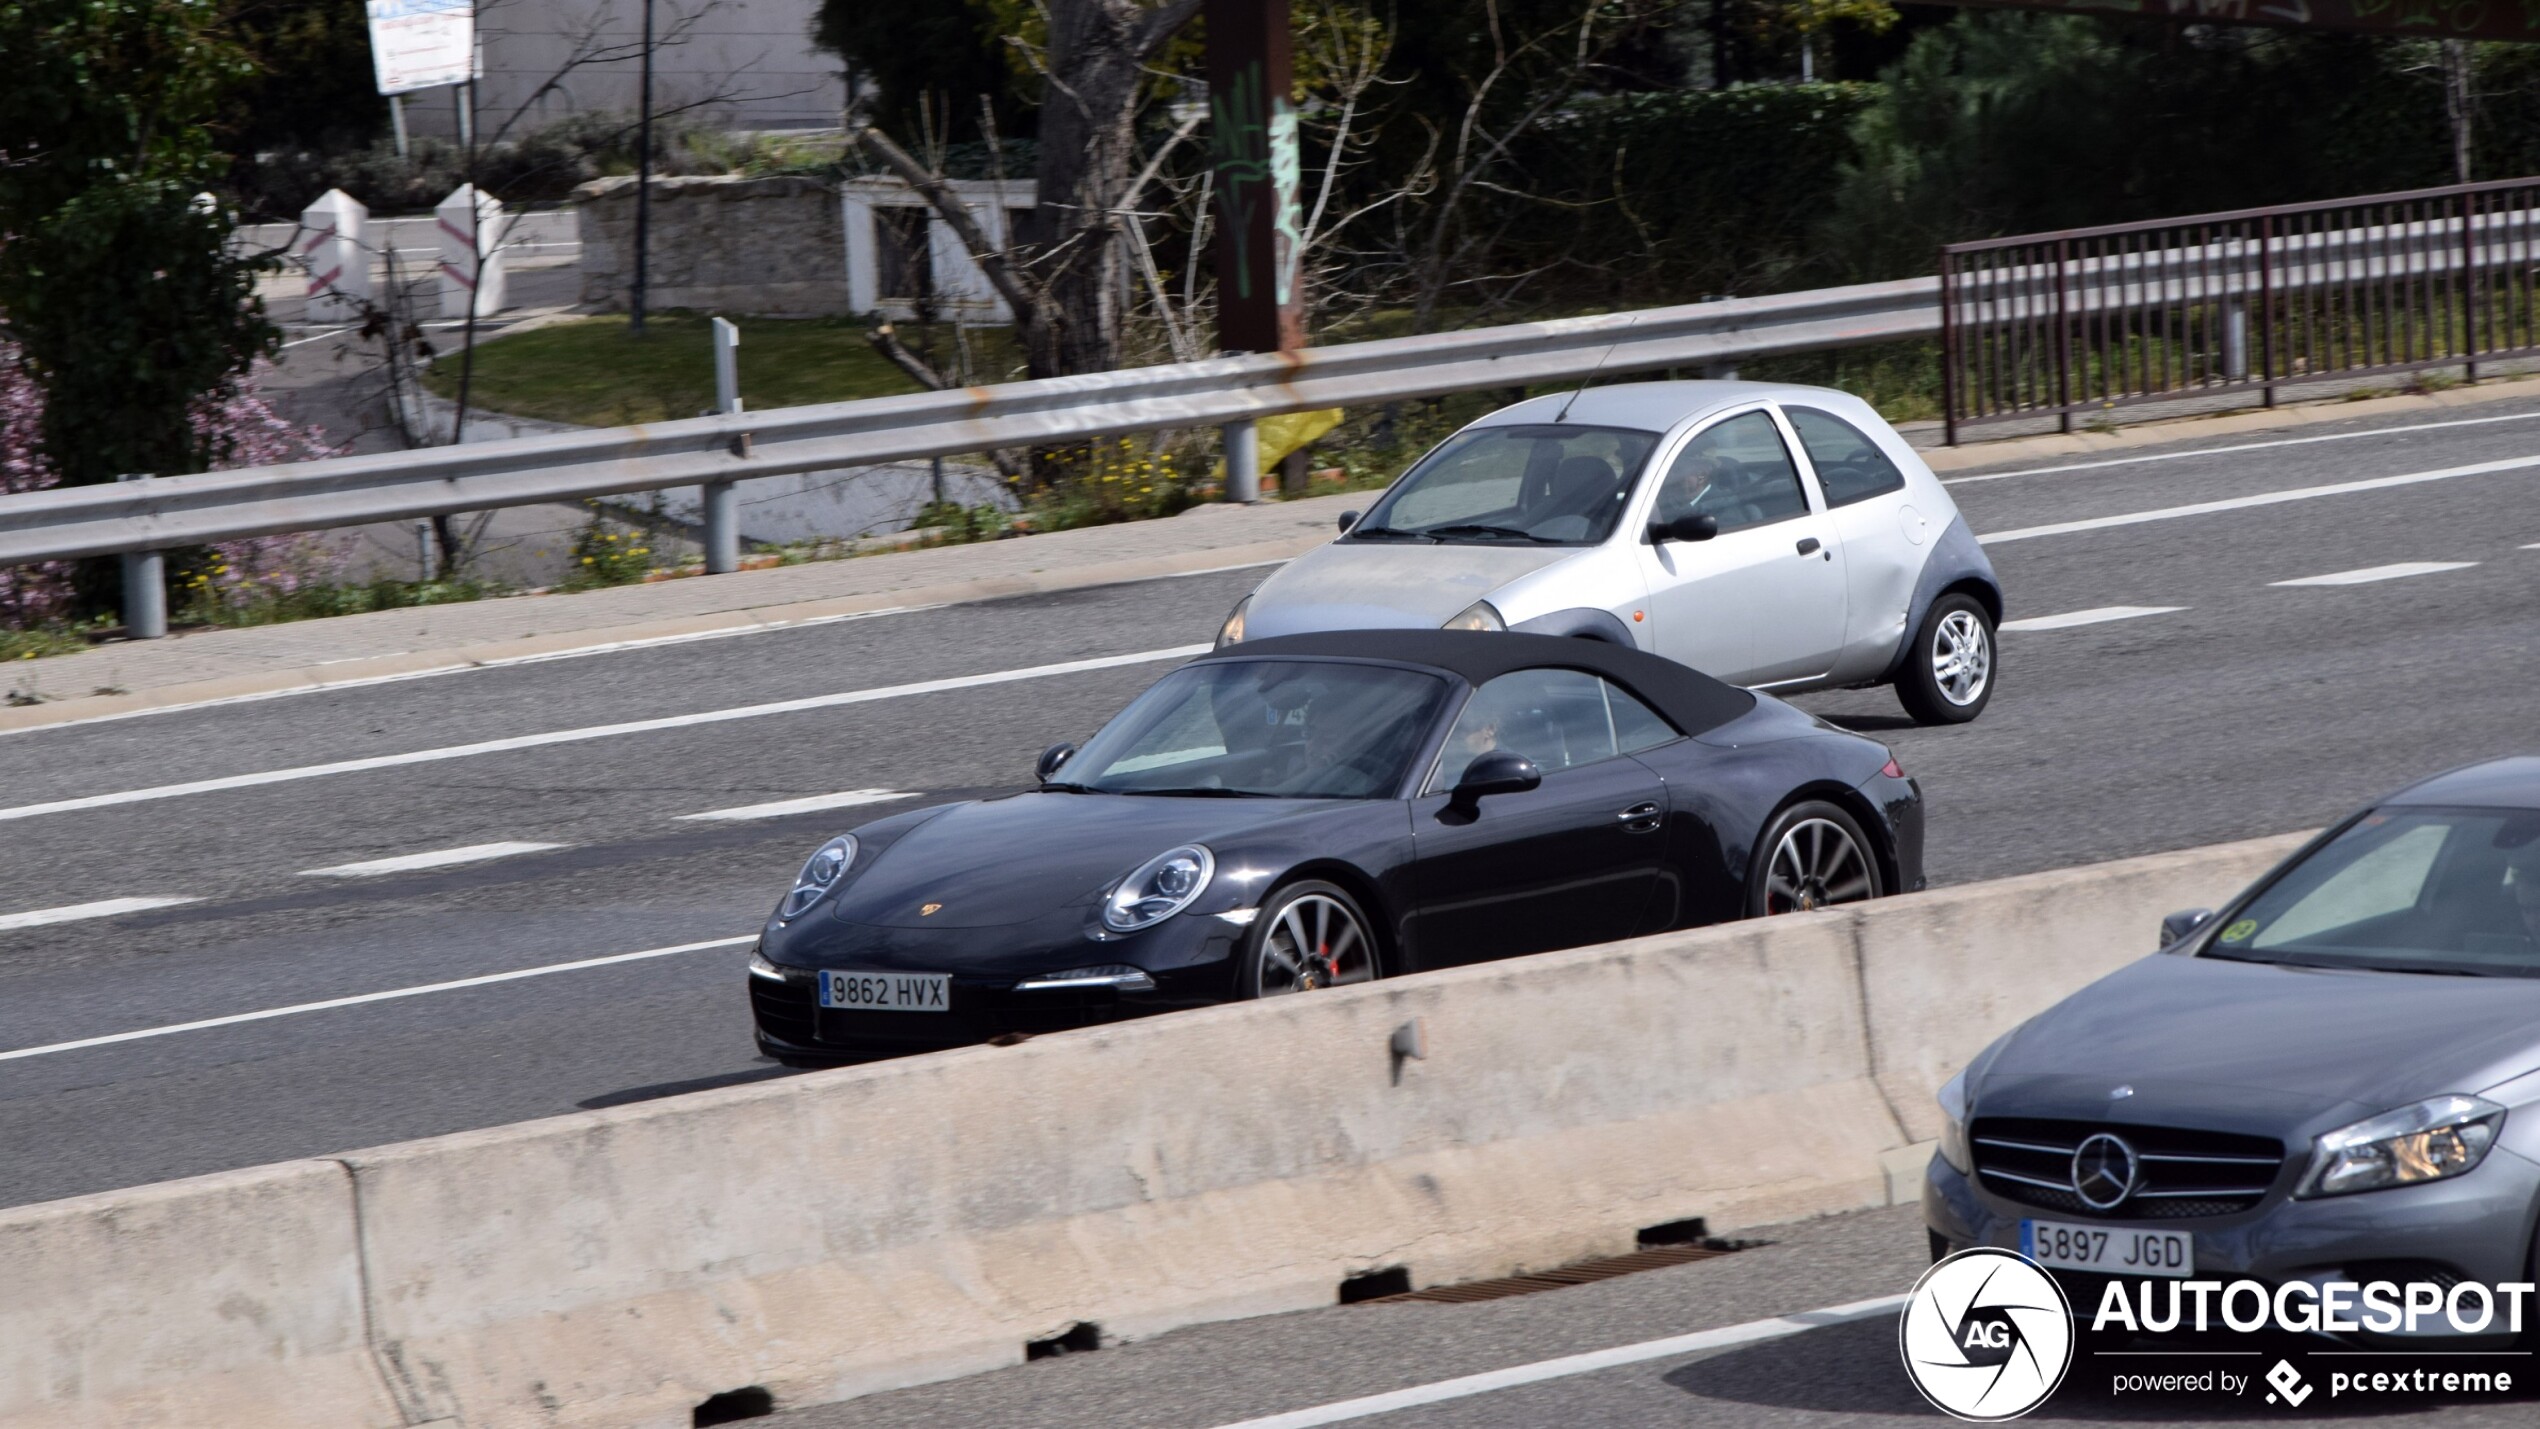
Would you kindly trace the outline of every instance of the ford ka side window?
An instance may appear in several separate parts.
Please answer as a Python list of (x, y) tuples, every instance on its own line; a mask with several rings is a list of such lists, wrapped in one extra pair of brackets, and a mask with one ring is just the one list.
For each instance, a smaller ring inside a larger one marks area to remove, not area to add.
[(1807, 504), (1794, 464), (1771, 417), (1760, 410), (1729, 418), (1696, 435), (1673, 461), (1660, 491), (1654, 519), (1663, 523), (1688, 514), (1712, 515), (1721, 534), (1807, 515)]
[(1803, 407), (1785, 407), (1785, 413), (1811, 459), (1829, 508), (1839, 507), (1903, 489), (1906, 479), (1892, 461), (1857, 428), (1825, 412)]

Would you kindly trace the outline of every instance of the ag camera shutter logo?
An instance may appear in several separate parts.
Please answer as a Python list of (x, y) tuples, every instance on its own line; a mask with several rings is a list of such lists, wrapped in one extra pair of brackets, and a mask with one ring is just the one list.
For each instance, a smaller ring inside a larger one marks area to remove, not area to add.
[(2074, 1350), (2070, 1305), (2056, 1281), (2034, 1262), (2011, 1251), (1981, 1246), (1947, 1256), (1924, 1273), (1910, 1294), (1899, 1328), (1901, 1355), (1912, 1383), (1934, 1406), (1959, 1419), (1982, 1422), (2009, 1420), (2027, 1413), (2049, 1398), (2069, 1370)]

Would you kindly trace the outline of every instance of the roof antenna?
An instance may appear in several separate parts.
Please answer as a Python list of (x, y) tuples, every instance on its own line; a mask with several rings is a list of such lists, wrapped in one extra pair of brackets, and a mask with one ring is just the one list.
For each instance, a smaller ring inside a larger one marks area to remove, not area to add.
[[(1622, 332), (1616, 338), (1600, 357), (1580, 386), (1569, 394), (1554, 418), (1556, 424), (1563, 422), (1568, 411), (1578, 395), (1589, 386), (1619, 346), (1622, 339)], [(1627, 332), (1637, 321), (1639, 315), (1636, 311), (1626, 322), (1623, 332)]]

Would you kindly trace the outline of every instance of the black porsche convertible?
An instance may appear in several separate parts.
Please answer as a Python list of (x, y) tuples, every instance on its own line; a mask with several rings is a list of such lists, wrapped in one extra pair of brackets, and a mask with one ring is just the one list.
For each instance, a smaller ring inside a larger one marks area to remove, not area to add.
[(763, 930), (749, 979), (761, 1050), (789, 1064), (855, 1060), (1090, 1024), (1176, 1008), (1291, 993), (1751, 916), (1813, 908), (1922, 887), (1920, 792), (1882, 745), (1659, 657), (1602, 642), (1506, 633), (1389, 630), (1308, 635), (1246, 643), (1190, 662), (1157, 681), (1079, 748), (1059, 744), (1040, 756), (1036, 790), (897, 813), (831, 839), (815, 851)]

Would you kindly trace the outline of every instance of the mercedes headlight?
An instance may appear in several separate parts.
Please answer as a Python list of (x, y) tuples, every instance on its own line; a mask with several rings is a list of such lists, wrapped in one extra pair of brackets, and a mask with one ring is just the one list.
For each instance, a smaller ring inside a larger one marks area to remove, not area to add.
[(1963, 1069), (1945, 1083), (1936, 1095), (1943, 1120), (1937, 1149), (1943, 1161), (1962, 1174), (1971, 1174), (1972, 1160), (1967, 1130), (1966, 1074)]
[(777, 913), (780, 920), (792, 920), (807, 911), (840, 882), (853, 863), (858, 850), (858, 842), (853, 835), (842, 835), (825, 842), (806, 862)]
[(1487, 601), (1477, 601), (1446, 622), (1442, 628), (1449, 630), (1489, 631), (1505, 631), (1508, 627), (1499, 612)]
[(1224, 622), (1215, 642), (1215, 648), (1220, 649), (1242, 642), (1245, 638), (1247, 614), (1253, 597), (1248, 594), (1236, 604)]
[(1114, 932), (1125, 933), (1147, 929), (1184, 910), (1207, 888), (1214, 871), (1214, 855), (1204, 846), (1188, 845), (1169, 850), (1141, 866), (1113, 888), (1104, 901), (1101, 917), (1104, 926)]
[(2338, 1195), (2439, 1180), (2466, 1173), (2480, 1163), (2494, 1143), (2507, 1109), (2474, 1096), (2452, 1094), (2430, 1098), (2319, 1136), (2313, 1162), (2298, 1193), (2305, 1197)]

